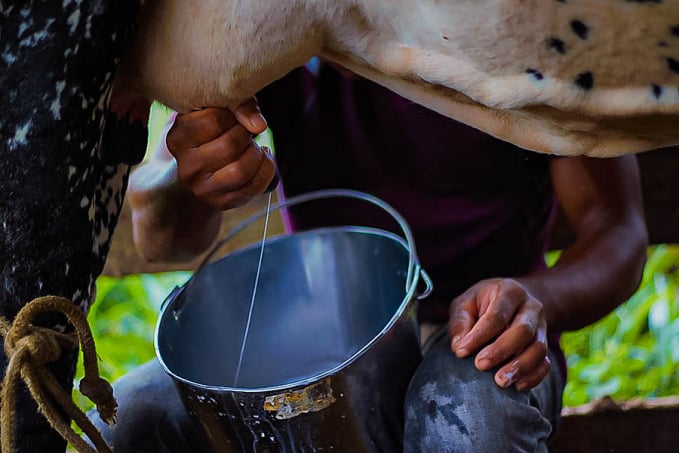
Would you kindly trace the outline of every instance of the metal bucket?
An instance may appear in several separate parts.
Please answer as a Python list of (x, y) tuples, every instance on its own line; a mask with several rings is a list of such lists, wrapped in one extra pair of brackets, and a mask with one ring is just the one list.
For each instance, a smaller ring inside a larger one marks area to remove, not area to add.
[[(156, 328), (155, 345), (158, 360), (177, 386), (188, 411), (204, 427), (215, 452), (398, 452), (402, 447), (403, 402), (409, 381), (421, 359), (415, 300), (431, 291), (431, 283), (417, 262), (412, 235), (404, 219), (385, 202), (364, 193), (345, 190), (329, 190), (302, 195), (276, 205), (273, 209), (330, 197), (347, 197), (373, 203), (393, 216), (403, 230), (405, 238), (380, 229), (352, 226), (330, 227), (269, 238), (263, 246), (255, 244), (230, 253), (209, 264), (204, 263), (185, 285), (174, 290), (163, 304)], [(262, 265), (238, 382), (234, 382), (261, 251)], [(266, 213), (262, 212), (235, 228), (222, 244)], [(423, 294), (415, 296), (420, 278), (427, 284)]]

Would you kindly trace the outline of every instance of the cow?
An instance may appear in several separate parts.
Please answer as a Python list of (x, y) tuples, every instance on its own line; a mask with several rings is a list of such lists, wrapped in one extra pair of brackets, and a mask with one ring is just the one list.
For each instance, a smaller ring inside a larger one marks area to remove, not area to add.
[[(181, 113), (208, 106), (234, 107), (315, 55), (334, 62), (443, 114), (533, 151), (569, 155), (612, 156), (679, 144), (679, 0), (649, 1), (573, 0), (416, 0), (200, 0), (117, 0), (0, 0), (0, 97), (4, 109), (0, 119), (0, 182), (0, 249), (2, 281), (0, 315), (11, 321), (28, 301), (47, 294), (64, 296), (85, 312), (94, 298), (95, 281), (102, 269), (124, 195), (129, 168), (143, 156), (144, 135), (107, 114), (109, 107), (123, 116), (154, 98)], [(66, 444), (37, 413), (25, 388), (18, 395), (16, 426), (16, 452), (62, 452)], [(75, 353), (67, 352), (49, 367), (66, 390), (72, 387)], [(69, 327), (59, 313), (40, 318), (35, 322), (61, 332)], [(0, 354), (0, 370), (7, 368), (7, 356)]]
[(341, 65), (427, 107), (527, 149), (564, 155), (612, 156), (674, 145), (679, 139), (679, 1), (541, 0), (389, 0), (294, 0), (202, 1), (153, 0), (145, 6), (139, 29), (120, 75), (131, 90), (158, 100), (181, 113), (206, 106), (234, 106), (315, 55)]

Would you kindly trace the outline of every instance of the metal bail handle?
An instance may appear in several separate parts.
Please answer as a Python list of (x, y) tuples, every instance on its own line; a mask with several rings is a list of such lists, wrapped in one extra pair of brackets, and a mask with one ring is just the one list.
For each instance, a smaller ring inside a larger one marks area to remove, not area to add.
[(278, 203), (268, 209), (263, 209), (233, 228), (224, 238), (218, 241), (202, 261), (195, 272), (194, 277), (207, 264), (217, 250), (242, 230), (261, 218), (271, 211), (311, 201), (330, 198), (350, 198), (368, 202), (381, 208), (393, 217), (402, 230), (409, 250), (409, 258), (406, 282), (406, 293), (414, 282), (415, 275), (419, 272), (427, 286), (417, 299), (422, 299), (430, 294), (433, 286), (430, 277), (420, 267), (416, 257), (414, 237), (406, 221), (392, 206), (375, 196), (359, 191), (347, 189), (326, 189), (307, 193), (295, 196)]

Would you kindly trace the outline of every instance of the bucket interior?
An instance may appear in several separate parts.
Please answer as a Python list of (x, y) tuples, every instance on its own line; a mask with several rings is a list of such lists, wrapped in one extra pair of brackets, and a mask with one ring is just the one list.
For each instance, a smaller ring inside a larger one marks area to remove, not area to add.
[(270, 239), (265, 246), (249, 330), (237, 383), (235, 377), (253, 292), (260, 247), (258, 243), (230, 254), (202, 268), (176, 298), (168, 301), (161, 313), (156, 332), (156, 353), (166, 369), (180, 379), (203, 386), (254, 389), (280, 387), (313, 378), (336, 368), (350, 359), (383, 331), (408, 302), (406, 287), (409, 255), (405, 242), (398, 236), (381, 230), (352, 227), (336, 227), (308, 231)]

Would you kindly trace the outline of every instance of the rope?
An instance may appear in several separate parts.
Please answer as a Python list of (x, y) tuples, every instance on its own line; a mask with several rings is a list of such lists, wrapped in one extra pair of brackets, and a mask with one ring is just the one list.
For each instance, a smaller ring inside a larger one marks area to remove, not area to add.
[[(58, 433), (81, 453), (113, 453), (98, 430), (49, 371), (45, 365), (59, 359), (63, 348), (74, 349), (81, 343), (85, 375), (80, 384), (80, 391), (95, 404), (102, 419), (108, 424), (115, 423), (117, 404), (110, 384), (99, 376), (94, 340), (84, 312), (68, 299), (56, 296), (47, 296), (34, 299), (22, 308), (11, 325), (0, 316), (0, 334), (5, 337), (4, 348), (9, 361), (0, 392), (0, 452), (14, 452), (15, 410), (17, 389), (20, 380), (24, 381), (30, 393), (37, 403), (39, 410)], [(36, 316), (46, 312), (62, 312), (76, 329), (74, 333), (66, 334), (31, 324)], [(94, 443), (95, 450), (71, 428), (71, 418)], [(58, 409), (63, 409), (69, 417), (64, 418)]]

